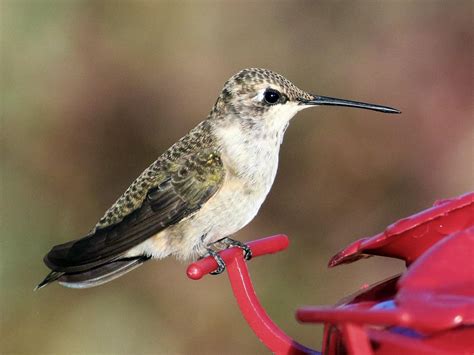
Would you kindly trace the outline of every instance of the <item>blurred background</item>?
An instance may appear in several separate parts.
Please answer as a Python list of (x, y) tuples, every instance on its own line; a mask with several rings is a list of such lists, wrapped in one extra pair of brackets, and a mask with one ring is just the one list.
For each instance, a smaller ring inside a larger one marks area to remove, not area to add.
[(41, 259), (51, 246), (84, 235), (123, 191), (154, 159), (207, 115), (223, 85), (232, 74), (245, 67), (266, 67), (281, 73), (302, 88), (318, 94), (383, 104), (400, 108), (401, 117), (354, 109), (323, 107), (301, 112), (289, 127), (281, 151), (281, 161), (274, 187), (256, 219), (236, 236), (243, 241), (279, 233), (289, 234), (292, 243), (287, 252), (250, 261), (250, 268), (257, 292), (271, 317), (295, 339), (311, 347), (320, 348), (322, 327), (297, 324), (293, 314), (298, 306), (309, 304), (332, 304), (364, 284), (381, 280), (403, 270), (402, 262), (376, 257), (330, 270), (325, 267), (329, 258), (351, 241), (380, 232), (391, 222), (430, 206), (437, 199), (453, 197), (472, 189), (474, 144), (473, 95), (473, 1), (236, 1), (77, 1), (1, 0), (1, 258), (1, 283), (0, 354), (248, 354), (267, 353), (241, 317), (225, 276), (192, 281), (185, 276), (186, 264), (171, 260), (152, 262), (104, 286), (85, 290), (68, 290), (55, 284), (34, 293), (33, 288), (48, 272)]

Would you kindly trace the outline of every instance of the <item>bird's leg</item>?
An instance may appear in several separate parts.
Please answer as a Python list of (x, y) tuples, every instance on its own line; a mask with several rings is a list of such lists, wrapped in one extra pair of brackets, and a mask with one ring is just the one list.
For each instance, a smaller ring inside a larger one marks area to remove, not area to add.
[(229, 237), (224, 237), (208, 245), (209, 246), (211, 246), (215, 244), (222, 244), (226, 247), (224, 248), (234, 247), (238, 247), (242, 249), (244, 254), (244, 259), (248, 261), (252, 258), (252, 252), (250, 248), (245, 244), (239, 241), (233, 239)]

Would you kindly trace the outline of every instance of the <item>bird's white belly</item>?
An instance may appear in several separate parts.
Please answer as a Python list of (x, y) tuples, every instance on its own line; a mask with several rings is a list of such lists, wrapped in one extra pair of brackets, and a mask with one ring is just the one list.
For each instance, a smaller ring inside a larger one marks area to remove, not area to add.
[(228, 174), (221, 189), (192, 217), (176, 226), (175, 231), (184, 237), (177, 249), (173, 253), (179, 258), (187, 259), (202, 255), (206, 252), (206, 245), (225, 237), (230, 236), (238, 231), (250, 222), (258, 212), (270, 189), (276, 173), (278, 156), (275, 156), (275, 162), (270, 165), (268, 161), (258, 169), (258, 174), (251, 179)]
[[(266, 188), (246, 186), (239, 180), (232, 178), (226, 182), (218, 193), (206, 203), (203, 207), (187, 224), (182, 226), (186, 229), (187, 234), (195, 234), (195, 231), (200, 231), (203, 243), (207, 244), (224, 237), (229, 236), (241, 229), (246, 225), (254, 218), (263, 202), (269, 190), (270, 186)], [(202, 240), (194, 240), (194, 243), (200, 243)]]

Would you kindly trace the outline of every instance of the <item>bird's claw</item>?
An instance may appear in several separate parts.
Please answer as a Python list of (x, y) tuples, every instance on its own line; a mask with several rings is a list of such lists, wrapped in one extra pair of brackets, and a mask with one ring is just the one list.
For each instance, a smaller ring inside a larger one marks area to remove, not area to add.
[(237, 247), (243, 250), (244, 259), (248, 261), (252, 258), (252, 252), (249, 246), (239, 241), (233, 239), (229, 237), (225, 237), (213, 243), (209, 244), (207, 250), (208, 256), (212, 256), (218, 265), (218, 268), (210, 273), (212, 275), (218, 275), (224, 272), (226, 268), (225, 262), (221, 256), (214, 250), (209, 246), (213, 246), (216, 244), (222, 243), (227, 248), (233, 247)]
[(212, 256), (218, 265), (218, 268), (210, 273), (212, 275), (218, 275), (224, 272), (226, 268), (225, 262), (224, 261), (220, 255), (215, 251), (209, 248), (207, 251), (210, 257), (211, 256)]
[(228, 238), (229, 246), (233, 247), (237, 247), (243, 250), (244, 258), (244, 259), (248, 261), (249, 260), (252, 258), (252, 252), (249, 246), (246, 244), (239, 241)]
[(244, 258), (244, 259), (248, 261), (252, 258), (252, 252), (249, 246), (237, 240), (235, 240), (229, 237), (226, 237), (221, 239), (214, 243), (220, 243), (224, 244), (226, 248), (235, 247), (237, 247), (243, 250)]

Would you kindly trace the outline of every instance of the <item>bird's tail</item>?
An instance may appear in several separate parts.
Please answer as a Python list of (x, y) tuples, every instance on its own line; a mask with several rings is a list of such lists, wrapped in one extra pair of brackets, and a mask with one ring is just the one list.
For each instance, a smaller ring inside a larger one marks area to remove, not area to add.
[(71, 288), (88, 288), (100, 285), (119, 277), (141, 265), (151, 258), (148, 256), (138, 256), (136, 257), (123, 258), (108, 262), (102, 265), (80, 272), (72, 273), (52, 271), (35, 289), (35, 290), (39, 289), (56, 280), (63, 286)]

